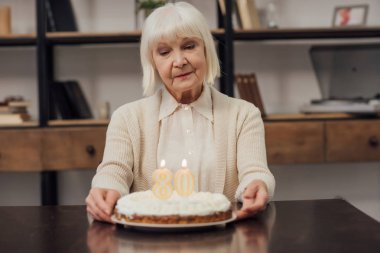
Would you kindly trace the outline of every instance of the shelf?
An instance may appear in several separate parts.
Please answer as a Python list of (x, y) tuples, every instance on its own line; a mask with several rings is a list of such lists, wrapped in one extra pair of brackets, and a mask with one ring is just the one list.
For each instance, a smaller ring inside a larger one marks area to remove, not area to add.
[(40, 124), (36, 121), (27, 121), (29, 122), (25, 122), (16, 124), (0, 124), (0, 128), (23, 128), (34, 127), (38, 127), (39, 125)]
[(48, 122), (48, 126), (91, 126), (107, 126), (109, 122), (109, 120), (107, 119), (81, 119), (75, 119), (71, 120), (49, 120)]
[(302, 39), (328, 39), (351, 38), (380, 38), (380, 27), (358, 27), (356, 28), (306, 28), (284, 29), (274, 29), (252, 30), (236, 30), (234, 34), (234, 40), (238, 40), (242, 41), (247, 40), (279, 40)]
[(356, 116), (352, 114), (344, 113), (312, 113), (308, 114), (300, 113), (296, 113), (292, 114), (270, 114), (263, 117), (264, 122), (283, 121), (290, 121), (311, 120), (328, 120), (347, 119), (354, 119), (359, 118), (363, 119), (363, 117)]
[[(102, 33), (92, 33), (70, 32), (61, 32), (47, 33), (47, 39), (48, 43), (55, 45), (65, 45), (88, 44), (99, 44), (122, 43), (140, 43), (141, 31), (132, 31), (130, 32), (124, 32)], [(221, 39), (224, 34), (224, 29), (218, 29), (216, 30), (212, 30), (212, 33), (216, 39)]]
[(34, 34), (11, 34), (9, 35), (0, 35), (0, 46), (31, 46), (36, 45), (36, 35)]
[[(304, 39), (328, 39), (351, 38), (380, 38), (380, 27), (362, 27), (360, 28), (306, 28), (284, 29), (243, 30), (236, 30), (233, 35), (235, 40), (239, 41), (256, 40), (281, 40)], [(124, 43), (137, 43), (140, 41), (141, 31), (132, 31), (130, 32), (118, 32), (96, 33), (64, 32), (59, 32), (47, 33), (47, 42), (53, 45), (65, 45), (88, 44), (101, 44)], [(0, 36), (0, 46), (30, 46), (36, 44), (36, 38), (35, 34), (22, 34), (18, 35), (5, 35)], [(215, 29), (211, 31), (215, 39), (219, 40), (223, 40), (224, 36), (224, 29)]]
[(138, 43), (140, 40), (140, 32), (136, 32), (114, 33), (90, 33), (68, 32), (63, 32), (47, 33), (47, 41), (51, 44), (55, 45), (90, 44), (97, 44), (120, 43)]

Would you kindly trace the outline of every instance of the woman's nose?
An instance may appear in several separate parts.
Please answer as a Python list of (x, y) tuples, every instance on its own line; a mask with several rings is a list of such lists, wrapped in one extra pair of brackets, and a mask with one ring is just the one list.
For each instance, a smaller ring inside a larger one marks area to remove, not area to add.
[(181, 53), (177, 53), (176, 55), (175, 53), (174, 60), (174, 66), (177, 67), (181, 67), (186, 64), (187, 61), (186, 60), (185, 56)]

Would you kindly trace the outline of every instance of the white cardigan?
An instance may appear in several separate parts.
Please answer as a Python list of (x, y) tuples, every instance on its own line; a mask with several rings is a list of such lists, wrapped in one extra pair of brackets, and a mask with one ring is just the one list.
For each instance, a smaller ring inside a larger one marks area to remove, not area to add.
[[(217, 161), (215, 168), (213, 184), (210, 188), (212, 192), (223, 193), (233, 202), (238, 198), (247, 184), (254, 179), (262, 180), (267, 184), (270, 198), (274, 195), (275, 181), (267, 166), (264, 132), (264, 126), (258, 109), (252, 104), (242, 100), (229, 97), (210, 87), (213, 107), (216, 154)], [(106, 144), (103, 159), (92, 182), (92, 187), (104, 188), (117, 190), (123, 195), (133, 192), (147, 190), (152, 187), (152, 174), (157, 165), (157, 150), (159, 134), (159, 122), (158, 118), (162, 95), (162, 91), (158, 90), (154, 95), (119, 107), (113, 114), (107, 131)]]

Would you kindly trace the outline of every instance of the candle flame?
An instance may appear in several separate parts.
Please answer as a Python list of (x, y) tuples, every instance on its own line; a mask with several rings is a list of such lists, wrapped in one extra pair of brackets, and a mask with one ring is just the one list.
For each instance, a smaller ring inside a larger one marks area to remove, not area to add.
[(182, 166), (183, 168), (187, 167), (187, 161), (188, 160), (184, 159), (182, 161)]
[(162, 161), (161, 159), (160, 166), (161, 168), (165, 167), (166, 163), (164, 159)]

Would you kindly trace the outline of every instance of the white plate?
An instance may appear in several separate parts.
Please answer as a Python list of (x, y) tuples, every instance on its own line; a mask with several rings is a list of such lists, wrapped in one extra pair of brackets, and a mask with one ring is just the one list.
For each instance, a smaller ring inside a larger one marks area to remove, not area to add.
[(215, 226), (224, 225), (235, 220), (237, 215), (233, 213), (231, 218), (226, 220), (214, 222), (205, 223), (183, 224), (154, 224), (140, 223), (130, 222), (123, 220), (122, 221), (118, 220), (112, 215), (111, 220), (118, 224), (119, 224), (132, 227), (137, 229), (150, 230), (182, 230), (193, 229), (207, 227)]

